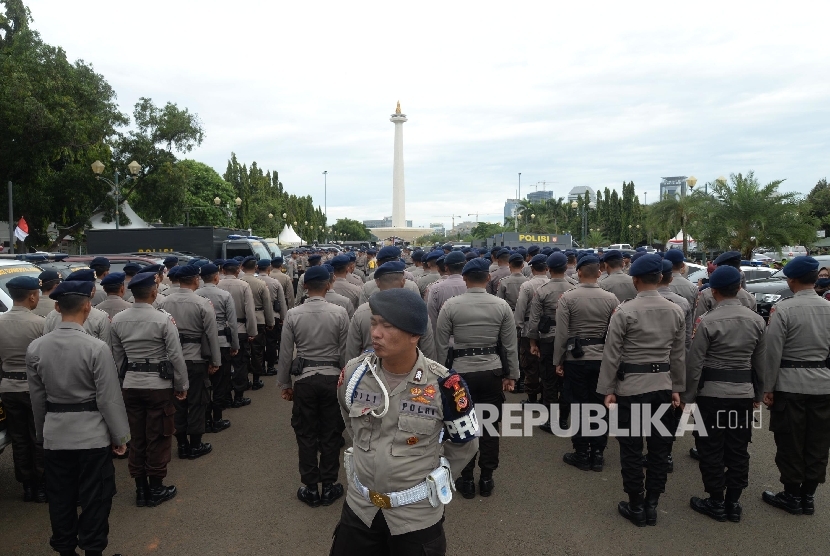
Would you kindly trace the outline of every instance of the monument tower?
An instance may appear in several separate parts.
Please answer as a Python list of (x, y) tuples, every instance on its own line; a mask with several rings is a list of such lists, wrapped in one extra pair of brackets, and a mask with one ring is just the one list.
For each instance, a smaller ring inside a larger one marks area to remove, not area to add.
[(392, 226), (396, 228), (406, 228), (405, 205), (405, 193), (404, 172), (403, 149), (403, 134), (402, 129), (403, 123), (408, 121), (406, 115), (401, 113), (400, 101), (398, 101), (395, 113), (391, 115), (390, 121), (395, 124), (393, 179)]

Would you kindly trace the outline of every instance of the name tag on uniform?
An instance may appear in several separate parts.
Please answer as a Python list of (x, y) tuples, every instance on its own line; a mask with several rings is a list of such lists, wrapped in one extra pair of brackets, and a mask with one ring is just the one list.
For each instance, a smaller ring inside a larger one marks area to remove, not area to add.
[(354, 402), (374, 408), (379, 407), (383, 402), (381, 394), (360, 388), (358, 388), (355, 393)]
[(424, 417), (433, 418), (437, 419), (438, 418), (437, 408), (433, 407), (434, 406), (406, 400), (401, 402), (399, 413), (404, 414), (409, 414)]

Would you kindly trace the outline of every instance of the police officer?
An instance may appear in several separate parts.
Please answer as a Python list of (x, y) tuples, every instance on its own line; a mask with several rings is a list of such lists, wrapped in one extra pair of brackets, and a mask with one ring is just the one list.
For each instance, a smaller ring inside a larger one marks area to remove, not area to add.
[(288, 304), (284, 294), (282, 284), (270, 275), (271, 263), (271, 259), (262, 259), (257, 262), (257, 272), (256, 277), (266, 284), (270, 296), (274, 317), (274, 326), (270, 329), (265, 329), (265, 338), (266, 342), (264, 356), (266, 368), (264, 375), (268, 376), (274, 376), (276, 372), (275, 368), (279, 343), (280, 324), (284, 320), (287, 310), (292, 307)]
[(362, 288), (355, 285), (347, 280), (347, 276), (350, 275), (349, 268), (351, 261), (347, 255), (343, 254), (333, 258), (330, 263), (333, 269), (335, 278), (331, 289), (335, 292), (349, 299), (355, 308), (359, 306), (359, 304)]
[(28, 276), (18, 276), (8, 281), (6, 287), (13, 302), (11, 309), (0, 316), (0, 395), (6, 414), (7, 429), (12, 445), (15, 479), (23, 485), (24, 501), (46, 502), (46, 492), (43, 482), (43, 447), (38, 444), (26, 371), (26, 351), (31, 342), (43, 335), (44, 318), (32, 312), (39, 304), (40, 279)]
[[(435, 340), (437, 361), (448, 362), (447, 367), (457, 370), (469, 385), (470, 394), (476, 403), (494, 404), (499, 412), (504, 399), (504, 391), (512, 391), (519, 375), (515, 325), (512, 312), (505, 301), (485, 294), (490, 278), (487, 260), (474, 259), (465, 264), (461, 272), (468, 291), (445, 301), (438, 318)], [(481, 470), (479, 485), (480, 494), (486, 497), (491, 495), (494, 487), (493, 473), (499, 466), (499, 438), (485, 430), (480, 440), (479, 466)], [(463, 470), (456, 486), (465, 498), (472, 498), (476, 495), (473, 475), (476, 461), (474, 456)], [(451, 336), (455, 342), (450, 346)], [(496, 422), (501, 422), (498, 415)]]
[(793, 514), (813, 514), (815, 510), (814, 497), (818, 484), (825, 482), (830, 444), (830, 369), (827, 364), (830, 351), (830, 337), (827, 332), (830, 321), (830, 304), (816, 294), (813, 288), (818, 275), (819, 263), (811, 256), (799, 256), (789, 261), (783, 270), (788, 286), (794, 295), (777, 303), (771, 312), (765, 338), (767, 352), (763, 383), (765, 391), (764, 402), (770, 409), (770, 429), (774, 434), (777, 451), (775, 459), (785, 491), (777, 493), (766, 491), (762, 497), (765, 502)]
[(351, 283), (361, 289), (365, 281), (365, 275), (361, 271), (356, 268), (356, 254), (352, 251), (345, 253), (349, 258), (348, 270), (345, 278)]
[(199, 268), (190, 265), (181, 267), (177, 274), (180, 288), (171, 288), (167, 297), (161, 304), (161, 308), (172, 316), (179, 333), (179, 337), (187, 369), (189, 388), (187, 398), (175, 400), (175, 425), (178, 444), (178, 454), (180, 459), (195, 459), (212, 452), (212, 445), (201, 441), (206, 428), (206, 411), (210, 401), (210, 384), (209, 376), (215, 373), (221, 366), (221, 352), (218, 340), (218, 332), (215, 312), (209, 300), (195, 294), (198, 284)]
[(256, 276), (257, 259), (253, 256), (244, 258), (241, 264), (242, 273), (238, 277), (247, 283), (250, 287), (254, 301), (257, 326), (257, 333), (251, 345), (251, 353), (249, 371), (253, 376), (252, 389), (257, 390), (264, 386), (259, 376), (265, 372), (265, 365), (266, 331), (272, 330), (275, 325), (275, 319), (271, 297), (268, 286)]
[(290, 277), (282, 271), (283, 263), (283, 257), (276, 257), (271, 260), (271, 269), (268, 274), (272, 278), (278, 281), (282, 285), (287, 309), (293, 308), (295, 305), (295, 298), (294, 289)]
[(490, 279), (487, 286), (487, 292), (496, 295), (498, 290), (498, 286), (501, 279), (510, 275), (511, 271), (509, 265), (509, 260), (511, 253), (509, 249), (501, 248), (495, 255), (494, 260), (497, 268), (490, 273)]
[(219, 281), (219, 268), (213, 264), (208, 264), (201, 267), (200, 274), (204, 286), (196, 290), (196, 294), (206, 298), (211, 302), (215, 313), (221, 357), (221, 364), (219, 369), (209, 377), (211, 382), (211, 402), (207, 415), (206, 432), (217, 433), (227, 429), (232, 424), (229, 420), (223, 418), (223, 410), (232, 405), (231, 392), (231, 366), (233, 358), (237, 356), (240, 348), (235, 303), (230, 293), (218, 287)]
[(525, 261), (523, 256), (518, 253), (514, 253), (508, 258), (510, 274), (499, 281), (496, 291), (497, 297), (505, 300), (514, 312), (518, 299), (520, 286), (525, 283), (528, 279), (523, 272)]
[[(300, 305), (304, 301), (306, 294), (304, 286), (304, 278), (301, 273), (298, 283), (295, 298), (295, 306)], [(314, 266), (318, 266), (322, 264), (322, 257), (317, 254), (312, 254), (306, 258), (307, 264), (304, 265), (304, 271)]]
[[(670, 431), (677, 427), (671, 407), (678, 407), (680, 403), (679, 393), (685, 391), (685, 324), (683, 312), (677, 305), (663, 298), (657, 291), (662, 275), (662, 259), (656, 255), (644, 255), (632, 263), (630, 273), (638, 292), (637, 297), (618, 306), (611, 317), (605, 343), (597, 392), (605, 396), (606, 407), (616, 404), (619, 429), (631, 429), (631, 412), (641, 411), (643, 424), (649, 419), (658, 419), (662, 426), (654, 424), (648, 432), (641, 435), (618, 436), (624, 490), (630, 498), (618, 504), (618, 512), (637, 526), (656, 525), (659, 496), (664, 492), (673, 437)], [(648, 464), (644, 485), (643, 460), (643, 435), (648, 443)]]
[(325, 295), (325, 300), (330, 303), (337, 305), (346, 309), (346, 310), (350, 320), (355, 312), (355, 308), (351, 300), (344, 296), (337, 293), (333, 290), (333, 285), (335, 281), (334, 268), (329, 264), (325, 264), (321, 266), (328, 272), (329, 276), (328, 290)]
[(38, 305), (31, 311), (35, 314), (45, 318), (55, 307), (55, 302), (49, 298), (49, 295), (62, 280), (61, 276), (58, 272), (51, 270), (44, 270), (38, 277), (40, 285), (40, 295), (38, 301)]
[[(556, 364), (553, 357), (556, 328), (556, 315), (559, 299), (564, 293), (572, 289), (573, 285), (564, 278), (567, 267), (567, 258), (562, 252), (550, 254), (546, 261), (551, 277), (550, 281), (540, 287), (533, 298), (526, 327), (530, 353), (540, 359), (541, 403), (552, 412), (552, 403), (559, 403), (560, 425), (564, 418), (564, 426), (559, 427), (565, 429), (567, 425), (567, 415), (569, 415), (569, 407), (562, 397), (562, 378), (556, 374)], [(548, 432), (552, 432), (550, 420), (539, 427)], [(535, 393), (528, 391), (528, 398), (536, 401)]]
[(418, 287), (421, 297), (424, 298), (428, 287), (433, 283), (440, 279), (441, 275), (438, 271), (437, 261), (442, 255), (442, 251), (434, 250), (429, 253), (422, 256), (424, 267), (424, 273), (422, 277), (417, 279), (416, 284)]
[(125, 264), (123, 270), (125, 275), (124, 282), (124, 301), (133, 301), (133, 295), (129, 288), (130, 282), (137, 273), (141, 272), (141, 266), (137, 263), (130, 262)]
[(111, 268), (110, 261), (105, 257), (99, 256), (92, 259), (89, 266), (95, 273), (95, 278), (96, 286), (95, 293), (92, 299), (93, 306), (97, 305), (105, 300), (107, 296), (101, 285), (101, 281), (109, 272), (110, 266)]
[(688, 349), (691, 343), (694, 326), (694, 309), (685, 298), (671, 289), (671, 286), (677, 276), (673, 271), (672, 263), (664, 258), (662, 265), (662, 277), (660, 285), (657, 291), (660, 295), (678, 305), (684, 313), (684, 318), (686, 326), (686, 348)]
[(167, 276), (161, 281), (168, 286), (172, 285), (172, 281), (169, 277), (169, 274), (172, 269), (178, 265), (179, 261), (178, 257), (174, 256), (169, 256), (164, 259), (162, 263), (166, 270)]
[(112, 328), (113, 355), (122, 380), (122, 393), (132, 436), (129, 454), (128, 469), (136, 484), (136, 505), (154, 507), (174, 497), (177, 492), (176, 487), (163, 485), (171, 455), (171, 442), (174, 429), (174, 397), (184, 401), (189, 387), (187, 369), (183, 356), (177, 328), (170, 315), (152, 306), (158, 293), (153, 274), (145, 273), (132, 280), (130, 284), (135, 302), (113, 317)]
[(532, 270), (532, 266), (531, 262), (533, 258), (539, 255), (541, 250), (539, 246), (535, 245), (531, 245), (531, 246), (527, 248), (525, 259), (527, 264), (523, 268), (522, 272), (525, 277), (530, 278), (533, 276)]
[(251, 352), (251, 344), (257, 333), (255, 307), (252, 293), (248, 283), (238, 278), (239, 268), (239, 262), (233, 259), (222, 261), (223, 276), (217, 285), (218, 288), (228, 292), (233, 300), (236, 313), (236, 331), (238, 336), (239, 350), (236, 355), (232, 357), (232, 385), (234, 396), (230, 407), (239, 408), (251, 404), (251, 399), (243, 396), (248, 387), (248, 369)]
[[(378, 266), (390, 261), (400, 260), (401, 249), (395, 246), (385, 246), (378, 252), (376, 262)], [(360, 295), (358, 306), (366, 302), (373, 294), (377, 292), (377, 287), (374, 281), (374, 270), (368, 277), (366, 282), (363, 286), (363, 290)], [(404, 271), (404, 275), (407, 281), (404, 287), (413, 291), (420, 291), (412, 276), (408, 271)]]
[(637, 293), (630, 276), (623, 272), (623, 264), (622, 253), (617, 250), (609, 250), (603, 258), (608, 274), (598, 282), (601, 288), (612, 293), (616, 296), (620, 303), (636, 297)]
[[(579, 414), (582, 403), (600, 403), (602, 398), (595, 393), (603, 355), (606, 332), (609, 319), (619, 302), (615, 295), (601, 288), (598, 283), (599, 273), (599, 260), (590, 254), (581, 258), (577, 264), (577, 271), (580, 283), (577, 287), (562, 294), (557, 305), (553, 361), (557, 366), (557, 374), (563, 378), (563, 398), (571, 404), (571, 411)], [(564, 454), (563, 461), (582, 470), (602, 471), (604, 464), (604, 451), (607, 445), (607, 435), (587, 437), (583, 435), (585, 425), (581, 424), (572, 437), (574, 452)], [(560, 428), (565, 429), (567, 417), (559, 413)]]
[[(339, 469), (339, 453), (344, 425), (339, 413), (337, 398), (338, 375), (345, 362), (344, 355), (349, 323), (346, 309), (324, 301), (324, 296), (329, 286), (329, 272), (320, 265), (308, 269), (305, 274), (305, 286), (310, 296), (304, 304), (289, 311), (283, 326), (277, 380), (283, 399), (293, 402), (292, 423), (298, 444), (299, 469), (303, 486), (298, 489), (297, 498), (312, 507), (331, 504), (344, 493), (342, 485), (336, 482)], [(317, 487), (322, 481), (322, 497)]]
[(122, 272), (114, 272), (106, 275), (101, 281), (100, 286), (107, 295), (105, 300), (96, 305), (97, 309), (105, 312), (111, 319), (115, 314), (132, 306), (131, 304), (123, 299), (124, 289), (124, 283), (126, 274)]
[[(371, 326), (371, 310), (369, 304), (363, 304), (355, 311), (350, 323), (345, 355), (347, 361), (353, 359), (372, 347)], [(384, 291), (396, 288), (404, 288), (405, 280), (403, 272), (405, 264), (400, 261), (390, 261), (382, 265), (376, 270), (374, 275), (379, 291)], [(418, 347), (427, 358), (435, 359), (435, 348), (432, 327), (428, 326), (426, 332), (419, 338)], [(417, 250), (413, 256), (419, 252)]]
[(678, 249), (669, 249), (664, 256), (664, 260), (671, 262), (673, 278), (669, 288), (675, 293), (681, 296), (687, 301), (694, 311), (697, 299), (698, 292), (698, 288), (696, 284), (692, 284), (685, 276), (686, 271), (685, 258), (682, 251)]
[[(696, 303), (695, 314), (695, 319), (714, 308), (716, 303), (710, 290), (712, 288), (707, 288), (699, 292)], [(714, 262), (715, 266), (730, 266), (740, 270), (741, 254), (737, 251), (729, 251), (716, 258)], [(741, 291), (739, 290), (736, 298), (743, 305), (754, 311), (756, 310), (756, 301), (755, 297), (744, 289), (745, 282), (742, 277)]]
[[(333, 556), (394, 554), (402, 556), (430, 554), (443, 555), (447, 549), (443, 526), (444, 505), (451, 499), (452, 472), (462, 468), (476, 453), (478, 425), (467, 386), (459, 375), (425, 356), (416, 346), (429, 327), (426, 306), (417, 294), (399, 287), (377, 293), (369, 300), (373, 351), (351, 360), (342, 373), (337, 395), (343, 419), (354, 443), (345, 453), (348, 492), (330, 552)], [(431, 497), (428, 484), (435, 486)]]
[(548, 282), (547, 256), (538, 253), (530, 260), (531, 278), (521, 285), (514, 312), (514, 319), (518, 332), (518, 344), (520, 371), (524, 376), (524, 382), (518, 390), (523, 390), (527, 393), (529, 403), (536, 403), (537, 397), (541, 391), (540, 378), (540, 360), (538, 354), (532, 354), (528, 326), (532, 301), (540, 287)]
[[(295, 296), (296, 293), (299, 275), (298, 272), (298, 254), (297, 250), (292, 250), (289, 258), (285, 262), (286, 270), (286, 274), (291, 281)], [(292, 307), (294, 306), (292, 303)]]
[(460, 252), (454, 251), (444, 256), (444, 264), (447, 274), (445, 279), (434, 282), (428, 288), (426, 301), (431, 324), (434, 330), (437, 328), (437, 324), (440, 311), (446, 301), (453, 297), (464, 294), (467, 290), (467, 284), (463, 278), (462, 273), (466, 263), (466, 257)]
[[(93, 337), (101, 340), (110, 345), (110, 320), (108, 314), (93, 306), (87, 317), (83, 323), (84, 330)], [(86, 281), (92, 283), (92, 292), (96, 291), (94, 270), (88, 269), (82, 269), (74, 272), (65, 278), (68, 281)], [(44, 327), (44, 335), (49, 333), (60, 326), (61, 314), (54, 308), (45, 318)]]
[[(111, 350), (108, 345), (85, 332), (83, 324), (92, 309), (90, 299), (94, 289), (94, 281), (64, 281), (50, 295), (55, 301), (62, 321), (53, 332), (33, 341), (26, 354), (26, 365), (37, 439), (44, 447), (44, 474), (52, 528), (51, 547), (62, 555), (73, 555), (78, 546), (89, 556), (100, 556), (107, 545), (108, 519), (116, 489), (112, 456), (125, 454), (130, 436), (128, 421)], [(80, 516), (77, 511), (79, 501), (81, 509)]]
[(740, 521), (742, 510), (739, 500), (742, 490), (747, 488), (750, 456), (747, 450), (752, 434), (752, 407), (759, 407), (764, 392), (759, 378), (765, 356), (765, 322), (758, 314), (741, 305), (735, 298), (740, 287), (741, 273), (728, 265), (717, 268), (709, 280), (717, 305), (713, 310), (702, 315), (697, 321), (691, 346), (686, 360), (686, 391), (680, 396), (683, 404), (696, 403), (706, 431), (706, 436), (695, 434), (695, 442), (700, 459), (699, 465), (707, 498), (691, 497), (691, 508), (718, 521)]
[(415, 279), (416, 283), (424, 275), (423, 258), (425, 254), (423, 250), (417, 249), (412, 254), (412, 259), (414, 266), (410, 271)]

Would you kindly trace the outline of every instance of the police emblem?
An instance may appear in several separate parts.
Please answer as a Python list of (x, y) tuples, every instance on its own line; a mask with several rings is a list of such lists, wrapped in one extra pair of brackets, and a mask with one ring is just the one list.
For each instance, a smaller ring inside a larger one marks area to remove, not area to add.
[(423, 371), (422, 369), (418, 369), (415, 374), (414, 376), (414, 380), (417, 381), (421, 381), (423, 376)]
[(344, 382), (345, 374), (345, 367), (341, 369), (341, 372), (339, 376), (338, 381), (337, 387), (340, 388)]
[(436, 393), (436, 388), (432, 385), (430, 385), (425, 388), (423, 392), (424, 396), (433, 399)]
[(410, 393), (414, 396), (419, 396), (422, 392), (422, 390), (420, 388), (414, 387), (410, 389)]
[(415, 444), (420, 440), (416, 437), (414, 436), (407, 439), (407, 444), (409, 445), (413, 445)]

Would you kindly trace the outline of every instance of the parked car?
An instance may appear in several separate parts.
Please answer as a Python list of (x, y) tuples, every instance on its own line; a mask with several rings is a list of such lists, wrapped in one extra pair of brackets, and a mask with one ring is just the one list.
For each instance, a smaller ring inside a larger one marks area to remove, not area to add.
[(156, 264), (160, 264), (163, 258), (148, 256), (145, 254), (138, 255), (124, 254), (94, 254), (90, 255), (80, 255), (67, 257), (63, 262), (72, 263), (81, 263), (85, 268), (96, 256), (103, 256), (109, 259), (111, 265), (110, 272), (119, 272), (123, 271), (123, 267), (129, 262), (134, 262), (143, 267)]
[[(752, 280), (764, 279), (769, 277), (776, 272), (774, 269), (766, 267), (741, 265), (740, 269), (744, 274), (748, 283)], [(688, 279), (696, 285), (700, 279), (708, 278), (709, 275), (706, 267), (689, 263), (686, 264), (690, 267), (690, 272), (686, 275)], [(696, 269), (693, 273), (691, 270), (692, 266)]]
[(31, 276), (37, 278), (42, 271), (39, 267), (29, 262), (19, 260), (7, 259), (0, 259), (0, 313), (5, 313), (10, 309), (13, 303), (8, 293), (7, 284), (12, 278), (19, 276)]
[(632, 248), (630, 244), (613, 244), (608, 247), (608, 249), (615, 250), (631, 250)]
[(758, 249), (755, 254), (760, 254), (771, 258), (780, 262), (785, 262), (797, 256), (806, 256), (808, 252), (805, 246), (783, 246), (780, 251), (776, 251), (764, 249)]
[[(755, 296), (757, 305), (756, 310), (758, 314), (768, 320), (771, 308), (780, 300), (792, 297), (793, 293), (789, 288), (782, 270), (778, 270), (766, 277), (760, 277), (747, 282), (746, 289)], [(830, 255), (819, 255), (814, 257), (819, 263), (820, 267), (830, 267)]]

